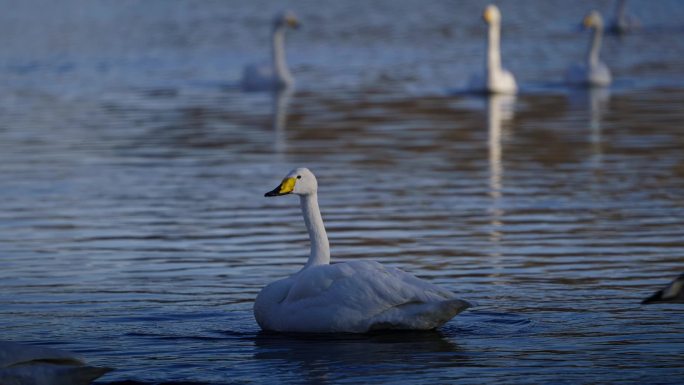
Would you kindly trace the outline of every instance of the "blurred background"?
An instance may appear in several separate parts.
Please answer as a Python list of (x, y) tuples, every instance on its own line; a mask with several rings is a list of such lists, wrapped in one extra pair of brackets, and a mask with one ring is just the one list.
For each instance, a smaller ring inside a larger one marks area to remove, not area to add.
[[(510, 383), (569, 382), (676, 383), (684, 374), (684, 330), (678, 305), (639, 306), (640, 301), (681, 273), (684, 261), (684, 3), (677, 0), (628, 0), (626, 9), (640, 20), (641, 28), (624, 35), (605, 35), (601, 57), (612, 71), (614, 82), (607, 90), (568, 89), (562, 81), (567, 67), (583, 60), (591, 34), (579, 28), (588, 10), (599, 9), (608, 22), (614, 15), (615, 1), (501, 0), (503, 65), (515, 74), (521, 92), (515, 97), (477, 97), (464, 92), (471, 75), (483, 72), (486, 28), (480, 14), (489, 1), (182, 1), (178, 0), (0, 1), (0, 338), (76, 351), (94, 364), (116, 368), (99, 382), (180, 383)], [(371, 259), (406, 270), (449, 289), (478, 305), (434, 333), (322, 337), (274, 336), (260, 333), (251, 313), (252, 302), (263, 285), (297, 271), (305, 262), (309, 246), (296, 198), (263, 198), (292, 167), (307, 166), (317, 174), (321, 207), (331, 241), (333, 260)], [(286, 51), (297, 89), (277, 94), (242, 91), (239, 85), (244, 64), (269, 60), (272, 15), (286, 8), (297, 13), (303, 28), (286, 32)]]

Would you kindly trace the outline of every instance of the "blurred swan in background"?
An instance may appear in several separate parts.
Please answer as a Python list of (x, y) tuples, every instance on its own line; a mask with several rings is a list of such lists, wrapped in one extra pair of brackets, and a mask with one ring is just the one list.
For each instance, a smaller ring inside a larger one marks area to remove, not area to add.
[(599, 12), (595, 11), (591, 11), (583, 20), (584, 27), (593, 29), (593, 33), (587, 53), (585, 63), (577, 64), (569, 68), (566, 77), (567, 82), (573, 85), (592, 87), (601, 87), (610, 85), (612, 78), (610, 71), (604, 62), (602, 62), (599, 57), (603, 33), (603, 20)]
[(276, 15), (273, 20), (272, 35), (272, 63), (268, 64), (251, 64), (245, 67), (243, 74), (241, 85), (243, 90), (248, 91), (254, 91), (277, 90), (293, 86), (294, 80), (287, 65), (284, 43), (286, 28), (299, 28), (299, 22), (293, 12), (289, 11), (285, 11)]
[(88, 384), (113, 369), (109, 368), (88, 366), (81, 360), (70, 353), (54, 349), (41, 347), (24, 345), (7, 341), (0, 341), (0, 384), (7, 385), (83, 385)]
[(642, 301), (642, 304), (663, 303), (684, 303), (684, 274), (682, 274), (674, 280), (666, 287), (656, 292), (656, 293)]
[(609, 25), (607, 30), (612, 33), (621, 34), (636, 30), (640, 28), (641, 24), (637, 18), (632, 15), (628, 14), (626, 8), (626, 0), (617, 0), (616, 4), (615, 13)]
[(514, 94), (517, 92), (517, 86), (514, 75), (502, 67), (501, 60), (500, 44), (501, 24), (501, 14), (498, 7), (494, 5), (489, 5), (484, 9), (483, 18), (488, 25), (488, 34), (486, 48), (486, 53), (485, 72), (484, 76), (480, 74), (473, 75), (470, 82), (470, 89), (475, 92), (491, 93)]
[(328, 240), (319, 208), (317, 196), (317, 182), (313, 173), (305, 168), (299, 168), (290, 172), (275, 189), (264, 195), (268, 197), (292, 194), (299, 195), (304, 219), (309, 235), (311, 250), (308, 262), (300, 271), (287, 278), (276, 281), (268, 285), (258, 294), (254, 306), (254, 315), (262, 330), (285, 332), (345, 332), (360, 333), (384, 329), (404, 329), (429, 330), (440, 326), (470, 306), (468, 302), (456, 298), (455, 294), (409, 274), (396, 268), (386, 267), (377, 262), (361, 260), (331, 264)]

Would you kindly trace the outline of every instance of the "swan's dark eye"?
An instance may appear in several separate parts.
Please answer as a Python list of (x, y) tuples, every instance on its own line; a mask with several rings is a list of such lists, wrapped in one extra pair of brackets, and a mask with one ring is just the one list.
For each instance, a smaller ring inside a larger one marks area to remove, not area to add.
[(298, 174), (297, 179), (301, 179), (301, 175), (299, 175)]

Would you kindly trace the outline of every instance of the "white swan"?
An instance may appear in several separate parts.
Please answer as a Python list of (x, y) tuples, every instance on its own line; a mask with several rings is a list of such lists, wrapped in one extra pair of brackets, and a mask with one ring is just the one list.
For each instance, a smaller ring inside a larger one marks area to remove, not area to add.
[(285, 32), (288, 27), (295, 28), (299, 28), (299, 22), (295, 15), (290, 11), (286, 11), (276, 15), (273, 20), (272, 39), (272, 63), (268, 64), (252, 64), (245, 67), (243, 74), (241, 85), (244, 91), (254, 91), (277, 90), (293, 86), (295, 81), (287, 67), (284, 43)]
[(620, 34), (626, 33), (632, 31), (639, 29), (641, 25), (638, 19), (631, 15), (627, 13), (626, 8), (626, 0), (617, 0), (615, 11), (615, 14), (609, 25), (608, 30), (613, 33)]
[(670, 283), (667, 287), (656, 292), (656, 293), (642, 301), (642, 304), (661, 303), (684, 303), (684, 274), (680, 274), (677, 278)]
[(110, 368), (86, 366), (84, 362), (70, 353), (54, 349), (33, 346), (29, 346), (7, 341), (0, 341), (0, 385), (86, 385), (113, 369)]
[(485, 72), (484, 76), (480, 74), (472, 75), (470, 83), (470, 89), (476, 92), (508, 94), (515, 94), (517, 91), (517, 84), (515, 78), (512, 73), (502, 67), (501, 60), (500, 45), (501, 23), (501, 14), (498, 7), (494, 5), (489, 5), (484, 9), (483, 18), (488, 25), (488, 34), (486, 48), (486, 53)]
[(599, 58), (603, 32), (603, 19), (598, 11), (591, 11), (584, 19), (583, 23), (584, 27), (593, 29), (593, 34), (586, 57), (585, 63), (575, 65), (569, 68), (566, 77), (568, 83), (579, 86), (598, 87), (608, 86), (612, 81), (612, 77), (609, 69)]
[(264, 194), (269, 197), (290, 194), (299, 195), (305, 223), (309, 234), (311, 249), (307, 264), (299, 271), (287, 278), (276, 281), (268, 285), (258, 294), (254, 306), (254, 315), (262, 330), (285, 332), (346, 332), (359, 333), (383, 329), (409, 329), (424, 330), (437, 328), (468, 307), (470, 303), (456, 298), (454, 293), (417, 278), (401, 270), (370, 261), (355, 261), (331, 264), (328, 240), (319, 209), (317, 195), (317, 181), (312, 172), (305, 168), (299, 168), (290, 172), (274, 190)]

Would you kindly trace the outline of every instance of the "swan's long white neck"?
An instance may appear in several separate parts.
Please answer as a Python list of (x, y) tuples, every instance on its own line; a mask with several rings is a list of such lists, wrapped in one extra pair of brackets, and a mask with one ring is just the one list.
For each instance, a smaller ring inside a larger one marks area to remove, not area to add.
[(603, 27), (599, 25), (593, 28), (593, 35), (587, 53), (587, 63), (591, 66), (596, 66), (599, 62), (599, 54), (601, 46), (602, 37), (603, 31)]
[(486, 67), (488, 84), (491, 84), (501, 71), (500, 37), (500, 23), (496, 21), (489, 23), (487, 44)]
[(309, 235), (311, 246), (310, 255), (305, 268), (310, 266), (328, 264), (330, 263), (330, 251), (329, 244), (318, 204), (317, 193), (306, 195), (300, 195), (300, 202), (305, 222)]
[(293, 79), (287, 66), (286, 59), (284, 42), (285, 34), (285, 28), (281, 26), (276, 26), (273, 30), (272, 52), (273, 66), (277, 82), (282, 85), (288, 85), (292, 83)]

